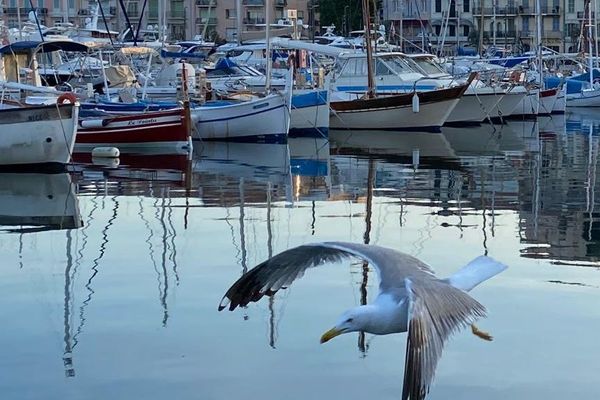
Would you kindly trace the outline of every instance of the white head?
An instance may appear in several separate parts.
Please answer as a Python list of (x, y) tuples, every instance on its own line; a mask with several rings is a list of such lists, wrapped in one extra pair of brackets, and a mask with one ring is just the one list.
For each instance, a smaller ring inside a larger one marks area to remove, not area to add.
[(353, 308), (346, 311), (341, 315), (333, 328), (323, 334), (320, 340), (321, 343), (324, 343), (339, 335), (351, 332), (366, 331), (370, 319), (369, 316), (369, 310), (370, 306), (360, 306)]

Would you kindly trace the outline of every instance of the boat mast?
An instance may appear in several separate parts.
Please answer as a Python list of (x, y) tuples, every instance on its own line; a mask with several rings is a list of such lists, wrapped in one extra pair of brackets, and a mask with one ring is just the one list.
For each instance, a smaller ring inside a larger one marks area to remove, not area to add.
[(593, 28), (592, 21), (591, 4), (591, 0), (587, 0), (588, 22), (588, 45), (589, 53), (588, 57), (589, 65), (589, 82), (592, 87), (593, 84), (593, 49), (592, 38)]
[(270, 89), (271, 71), (271, 54), (270, 31), (270, 27), (271, 11), (272, 4), (271, 0), (265, 0), (265, 19), (266, 25), (265, 29), (266, 45), (266, 60), (265, 58), (266, 65), (266, 69), (265, 73), (266, 77), (265, 82), (265, 92), (269, 93)]
[(242, 43), (242, 0), (236, 0), (236, 32), (237, 30), (236, 37), (236, 41), (238, 45), (241, 45)]
[(540, 0), (536, 0), (536, 31), (537, 41), (538, 71), (540, 90), (543, 90), (544, 85), (543, 80), (543, 59), (542, 54), (543, 56), (542, 43), (542, 12), (541, 7)]
[(367, 98), (375, 98), (375, 87), (373, 73), (373, 56), (371, 38), (370, 13), (370, 7), (369, 0), (362, 0), (363, 16), (363, 21), (365, 28), (365, 35), (367, 58), (367, 70), (368, 80), (367, 78), (368, 88), (366, 94)]

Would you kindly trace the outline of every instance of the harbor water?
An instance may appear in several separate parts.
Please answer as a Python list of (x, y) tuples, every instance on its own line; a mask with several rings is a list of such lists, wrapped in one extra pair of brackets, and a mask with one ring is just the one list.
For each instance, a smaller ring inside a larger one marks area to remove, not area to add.
[(441, 133), (370, 131), (331, 131), (329, 139), (290, 139), (287, 144), (195, 143), (193, 156), (144, 154), (107, 161), (81, 160), (66, 174), (0, 174), (0, 316), (4, 323), (0, 333), (0, 398), (5, 399), (282, 399), (400, 399), (407, 334), (380, 336), (346, 334), (321, 346), (319, 336), (333, 326), (342, 310), (374, 299), (379, 289), (375, 271), (359, 262), (346, 261), (309, 270), (294, 286), (233, 312), (216, 309), (224, 293), (240, 275), (271, 256), (298, 244), (334, 240), (384, 245), (412, 255), (430, 264), (440, 278), (447, 276), (479, 255), (489, 255), (510, 267), (470, 293), (487, 308), (488, 316), (477, 324), (495, 338), (485, 342), (464, 330), (447, 341), (428, 399), (476, 400), (487, 399), (598, 399), (600, 352), (597, 336), (600, 325), (600, 250), (599, 189), (600, 113), (588, 110), (563, 115), (468, 128), (443, 128)]

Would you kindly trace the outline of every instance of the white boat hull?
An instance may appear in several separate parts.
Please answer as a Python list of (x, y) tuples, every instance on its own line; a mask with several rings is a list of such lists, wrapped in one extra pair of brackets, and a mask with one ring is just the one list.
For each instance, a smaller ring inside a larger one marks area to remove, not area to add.
[(289, 137), (306, 137), (327, 138), (329, 127), (329, 107), (328, 94), (326, 90), (300, 90), (295, 92), (292, 99), (291, 118), (290, 124)]
[(566, 110), (567, 103), (566, 98), (566, 86), (563, 86), (561, 90), (558, 92), (556, 100), (553, 107), (552, 112), (554, 114), (564, 114)]
[(600, 107), (600, 88), (596, 89), (585, 89), (578, 93), (572, 93), (566, 95), (566, 103), (567, 107)]
[(76, 136), (79, 106), (67, 104), (59, 106), (53, 105), (47, 106), (7, 109), (0, 111), (0, 166), (15, 167), (67, 164), (70, 160)]
[(500, 102), (490, 115), (493, 118), (503, 118), (512, 115), (515, 110), (520, 104), (523, 100), (526, 97), (527, 93), (524, 88), (519, 88), (515, 87), (509, 92), (505, 94)]
[(540, 96), (539, 114), (542, 115), (547, 115), (551, 114), (555, 104), (557, 100), (558, 95), (560, 92), (560, 90), (555, 90), (557, 91), (553, 94), (548, 96)]
[(193, 134), (193, 139), (248, 142), (279, 143), (286, 141), (289, 127), (289, 111), (284, 97), (277, 94), (272, 94), (265, 97), (243, 102), (211, 102), (191, 110), (192, 121), (195, 127)]
[(488, 115), (493, 116), (492, 113), (502, 99), (503, 93), (501, 92), (497, 94), (492, 93), (472, 94), (467, 91), (460, 99), (458, 103), (449, 116), (445, 124), (478, 123), (486, 119)]
[(448, 117), (460, 99), (453, 99), (446, 101), (424, 105), (420, 105), (420, 112), (413, 112), (412, 106), (405, 106), (393, 108), (344, 112), (335, 112), (330, 119), (330, 127), (333, 129), (371, 129), (376, 126), (379, 129), (419, 129), (439, 131), (440, 127), (445, 123)]
[(534, 89), (528, 91), (527, 95), (519, 102), (517, 106), (510, 115), (516, 117), (534, 117), (538, 115), (540, 107), (540, 103), (539, 90)]

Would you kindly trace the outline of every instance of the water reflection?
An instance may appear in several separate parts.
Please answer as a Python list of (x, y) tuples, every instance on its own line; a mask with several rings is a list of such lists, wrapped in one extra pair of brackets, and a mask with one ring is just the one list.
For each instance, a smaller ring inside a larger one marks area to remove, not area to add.
[(78, 205), (70, 175), (66, 173), (54, 174), (29, 173), (25, 174), (13, 173), (0, 173), (0, 226), (6, 226), (5, 230), (22, 233), (56, 229), (73, 229), (81, 226), (81, 220)]
[[(600, 283), (593, 281), (586, 268), (536, 268), (550, 263), (597, 267), (600, 255), (597, 192), (600, 115), (586, 112), (470, 128), (444, 128), (442, 133), (331, 132), (331, 140), (293, 139), (287, 145), (196, 143), (193, 156), (141, 154), (122, 157), (117, 164), (101, 165), (82, 158), (69, 175), (5, 174), (0, 175), (0, 257), (7, 260), (2, 275), (6, 318), (15, 321), (0, 334), (5, 343), (20, 340), (21, 345), (8, 348), (0, 366), (9, 376), (0, 386), (9, 398), (26, 384), (39, 392), (51, 388), (56, 398), (69, 391), (54, 373), (71, 377), (68, 384), (90, 387), (103, 377), (139, 388), (146, 373), (159, 382), (165, 377), (151, 372), (173, 370), (192, 393), (199, 375), (212, 387), (231, 372), (220, 357), (226, 351), (241, 364), (255, 361), (258, 366), (280, 378), (270, 363), (289, 366), (290, 372), (317, 379), (308, 367), (290, 367), (299, 354), (309, 355), (311, 368), (338, 358), (364, 356), (364, 364), (392, 352), (390, 343), (369, 344), (369, 337), (352, 338), (353, 355), (342, 344), (333, 357), (322, 354), (302, 340), (330, 319), (328, 304), (320, 304), (315, 320), (304, 318), (306, 306), (279, 294), (261, 308), (249, 308), (227, 320), (215, 317), (216, 302), (230, 281), (267, 257), (300, 243), (340, 239), (393, 246), (431, 261), (454, 260), (464, 253), (475, 255), (501, 251), (524, 265), (528, 275), (516, 268), (508, 276), (517, 287), (547, 285), (539, 292), (596, 290)], [(293, 297), (302, 302), (327, 300), (335, 311), (348, 302), (363, 303), (376, 289), (368, 265), (360, 263), (345, 271), (303, 282)], [(336, 287), (351, 285), (351, 295), (320, 299), (321, 286)], [(437, 397), (444, 399), (450, 380), (448, 367), (441, 372)], [(294, 388), (304, 398), (329, 387), (321, 380), (317, 390)], [(43, 365), (35, 376), (12, 360), (20, 359), (23, 365)], [(499, 301), (494, 307), (494, 319), (510, 311)], [(454, 351), (468, 358), (471, 351), (458, 340)], [(395, 379), (400, 375), (396, 356), (388, 374)], [(453, 388), (463, 396), (465, 379), (458, 377)], [(219, 398), (240, 396), (232, 389)], [(246, 387), (252, 385), (242, 376), (234, 376)], [(343, 374), (359, 374), (338, 364)], [(110, 353), (118, 362), (103, 357)], [(16, 317), (30, 315), (26, 322)]]

